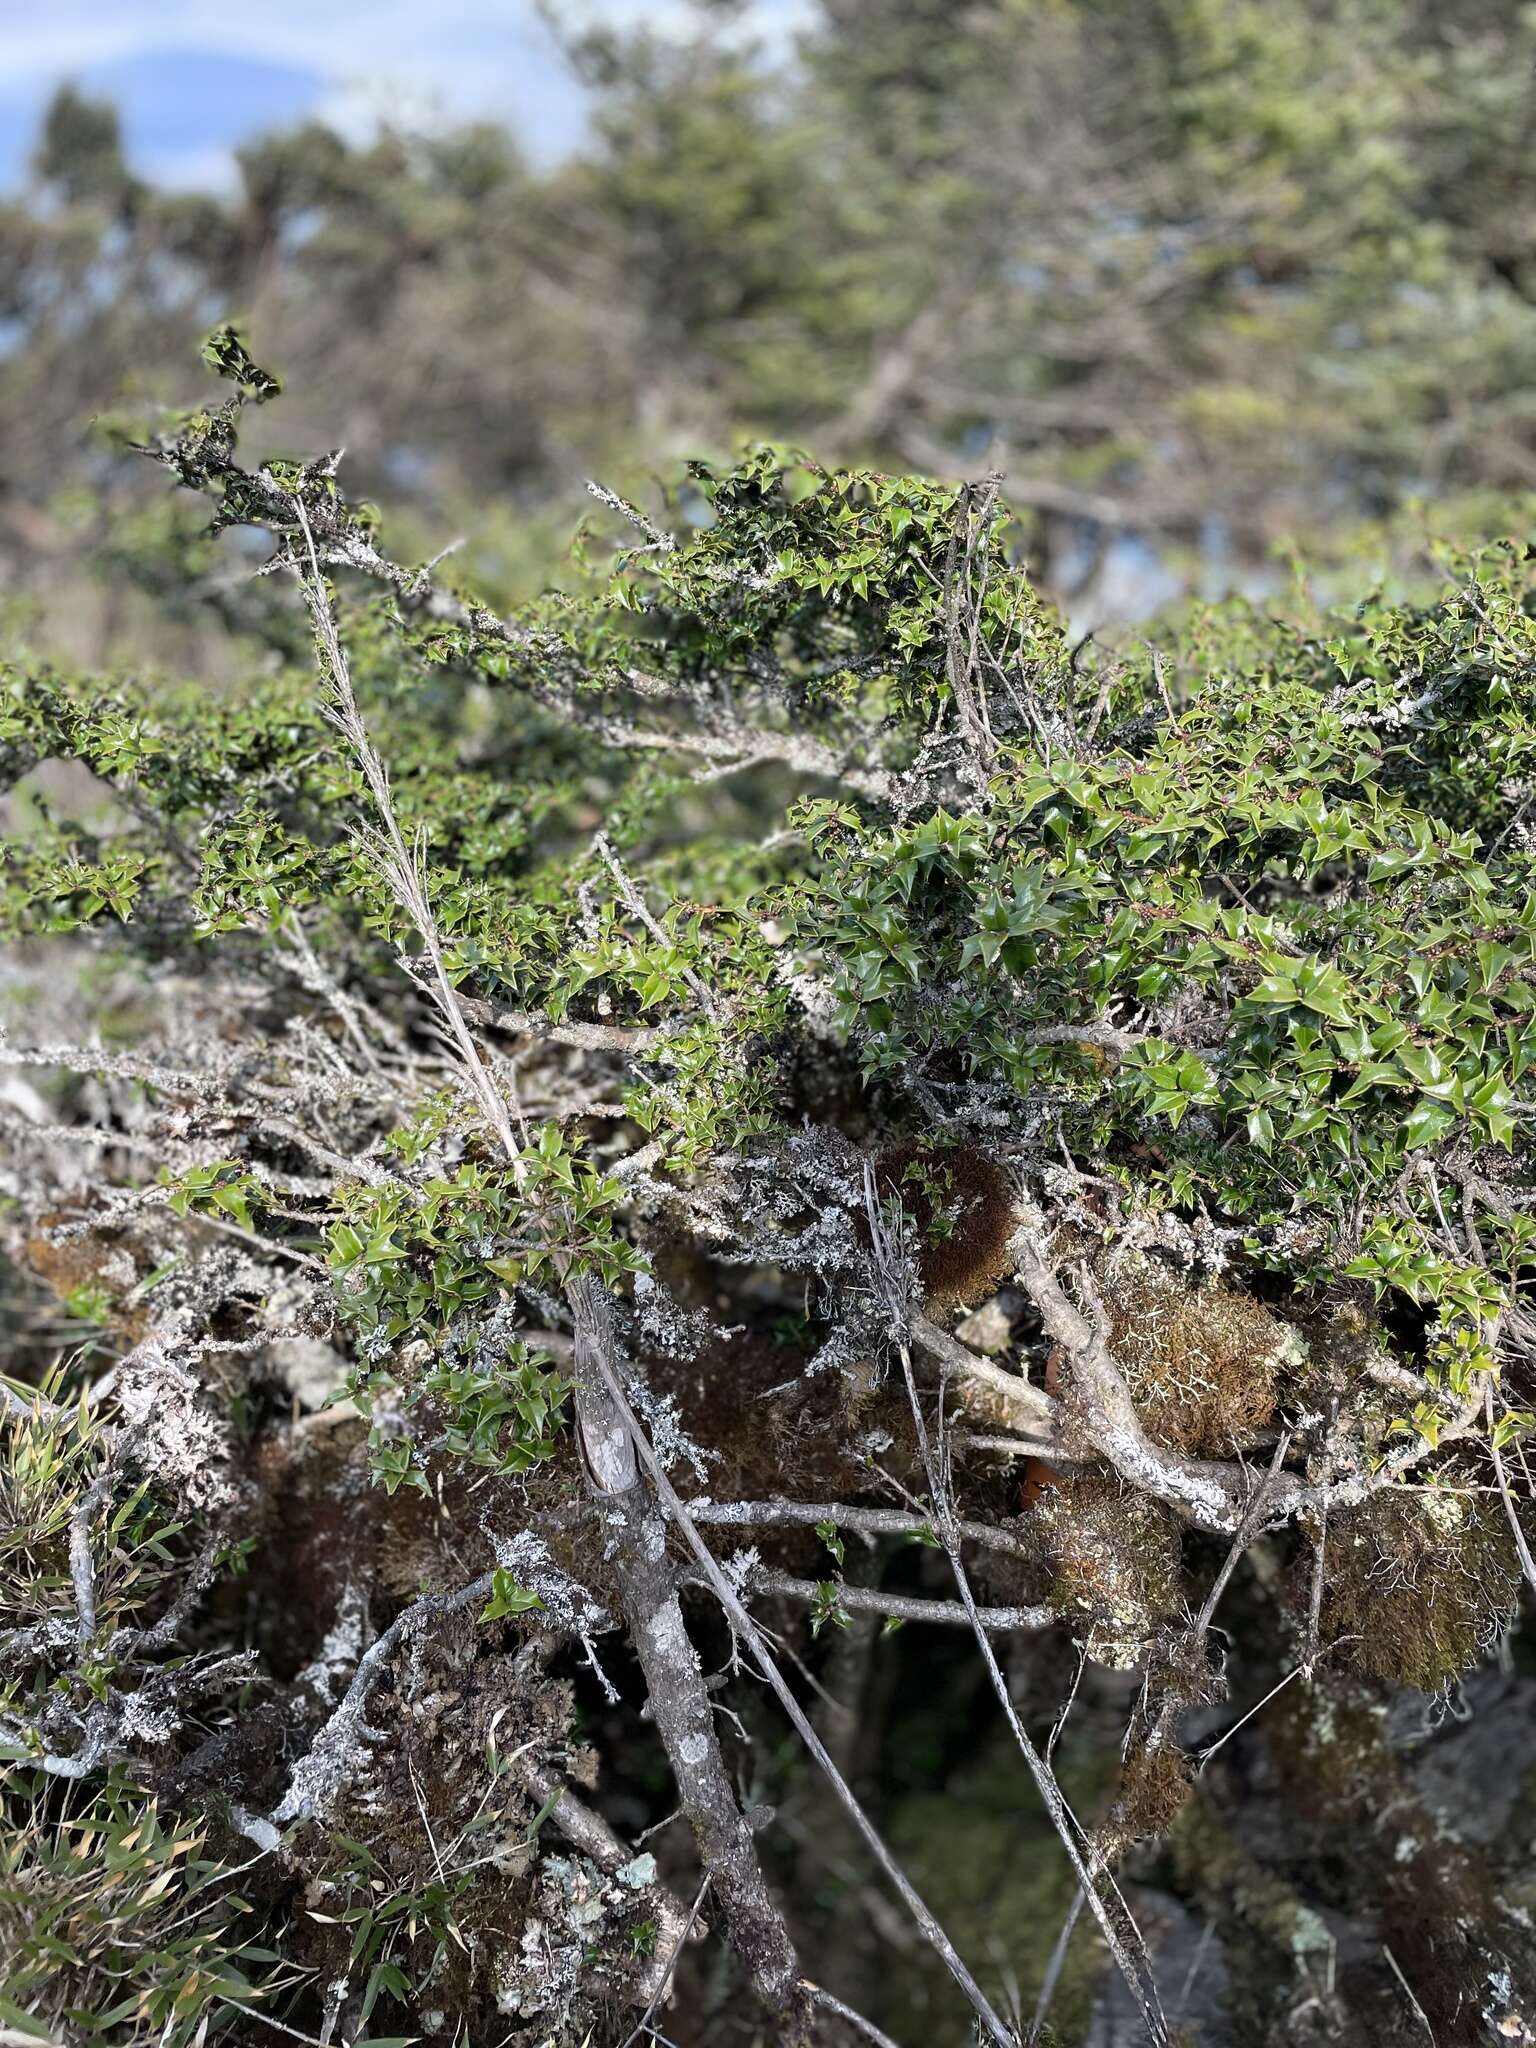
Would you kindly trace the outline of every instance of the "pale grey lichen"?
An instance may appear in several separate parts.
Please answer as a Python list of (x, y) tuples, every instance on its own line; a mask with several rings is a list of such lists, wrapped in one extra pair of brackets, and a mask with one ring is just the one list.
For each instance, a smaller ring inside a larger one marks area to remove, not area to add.
[(118, 1369), (115, 1391), (129, 1450), (141, 1470), (187, 1507), (207, 1513), (228, 1506), (234, 1497), (234, 1486), (228, 1472), (227, 1428), (203, 1401), (200, 1383), (175, 1355), (176, 1337), (161, 1334), (141, 1342)]

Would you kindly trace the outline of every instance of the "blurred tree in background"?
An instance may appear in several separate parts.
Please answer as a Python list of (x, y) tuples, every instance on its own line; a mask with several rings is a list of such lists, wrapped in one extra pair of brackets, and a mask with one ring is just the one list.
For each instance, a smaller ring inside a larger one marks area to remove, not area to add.
[[(1029, 555), (1058, 589), (1083, 583), (1128, 534), (1207, 582), (1242, 580), (1292, 536), (1317, 551), (1425, 496), (1467, 527), (1502, 520), (1536, 463), (1536, 167), (1531, 154), (1536, 13), (1513, 0), (1431, 6), (1394, 0), (1159, 0), (1133, 10), (1088, 0), (826, 0), (791, 58), (775, 63), (750, 41), (750, 9), (699, 4), (687, 36), (611, 32), (566, 38), (592, 99), (589, 135), (576, 156), (535, 171), (509, 134), (484, 124), (429, 136), (387, 130), (358, 146), (313, 123), (242, 149), (238, 190), (216, 195), (157, 192), (128, 173), (111, 109), (62, 90), (43, 124), (29, 189), (0, 211), (1, 544), (7, 588), (59, 589), (112, 533), (114, 575), (127, 546), (119, 496), (143, 485), (108, 473), (90, 418), (171, 397), (156, 380), (216, 318), (235, 311), (300, 394), (287, 431), (369, 450), (367, 486), (418, 523), (424, 551), (462, 522), (480, 534), (475, 573), (514, 594), (557, 573), (587, 472), (625, 481), (679, 453), (720, 455), (747, 433), (801, 442), (828, 456), (955, 476), (995, 465), (1036, 522)], [(152, 581), (166, 515), (127, 550)], [(86, 610), (52, 607), (77, 633)]]

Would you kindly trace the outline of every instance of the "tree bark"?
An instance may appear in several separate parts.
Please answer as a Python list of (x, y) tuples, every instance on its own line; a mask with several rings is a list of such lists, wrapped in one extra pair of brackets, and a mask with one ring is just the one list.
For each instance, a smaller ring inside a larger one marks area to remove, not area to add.
[(781, 2016), (782, 2040), (793, 2048), (810, 2040), (810, 2014), (794, 1944), (762, 1873), (749, 1825), (738, 1805), (722, 1755), (700, 1661), (684, 1624), (677, 1588), (678, 1574), (667, 1552), (665, 1520), (636, 1461), (626, 1427), (607, 1389), (599, 1361), (614, 1355), (608, 1298), (595, 1281), (584, 1278), (571, 1282), (567, 1291), (575, 1317), (574, 1369), (578, 1430), (591, 1492), (609, 1534), (608, 1552), (626, 1625), (645, 1676), (652, 1718), (671, 1765), (720, 1918), (763, 2003)]

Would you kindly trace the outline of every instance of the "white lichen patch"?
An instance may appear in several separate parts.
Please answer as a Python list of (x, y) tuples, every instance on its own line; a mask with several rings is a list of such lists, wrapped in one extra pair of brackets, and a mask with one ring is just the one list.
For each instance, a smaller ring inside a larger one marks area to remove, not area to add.
[(174, 1356), (172, 1338), (147, 1339), (124, 1362), (117, 1377), (116, 1397), (135, 1460), (146, 1475), (188, 1507), (207, 1512), (229, 1504), (234, 1491), (227, 1469), (226, 1429), (203, 1400), (199, 1380)]

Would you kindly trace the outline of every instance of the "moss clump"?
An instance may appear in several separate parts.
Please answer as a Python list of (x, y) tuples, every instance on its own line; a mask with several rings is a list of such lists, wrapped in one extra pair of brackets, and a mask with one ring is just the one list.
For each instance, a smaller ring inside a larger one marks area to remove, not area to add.
[(1249, 1447), (1274, 1414), (1281, 1380), (1305, 1361), (1298, 1334), (1250, 1296), (1217, 1282), (1193, 1286), (1177, 1269), (1153, 1257), (1133, 1251), (1108, 1263), (1097, 1280), (1111, 1327), (1111, 1342), (1151, 1439), (1165, 1447), (1185, 1453), (1228, 1455)]
[(1128, 1752), (1122, 1765), (1120, 1786), (1111, 1823), (1113, 1853), (1118, 1854), (1135, 1842), (1162, 1836), (1177, 1820), (1194, 1794), (1189, 1758), (1176, 1745), (1139, 1743)]
[(1273, 1949), (1291, 1959), (1328, 1951), (1333, 1943), (1315, 1913), (1295, 1896), (1283, 1879), (1263, 1867), (1217, 1815), (1208, 1800), (1198, 1795), (1191, 1799), (1169, 1833), (1169, 1848), (1178, 1884), (1211, 1908), (1218, 1922), (1236, 1920)]
[(1033, 1525), (1050, 1578), (1052, 1600), (1086, 1617), (1088, 1651), (1099, 1662), (1128, 1667), (1137, 1661), (1140, 1646), (1174, 1611), (1179, 1601), (1181, 1552), (1179, 1524), (1172, 1510), (1147, 1496), (1127, 1493), (1116, 1480), (1095, 1476), (1058, 1481), (1040, 1491), (1033, 1509)]
[(1279, 2002), (1293, 1997), (1299, 1980), (1320, 1989), (1331, 1965), (1335, 1943), (1324, 1923), (1281, 1876), (1263, 1866), (1217, 1814), (1208, 1798), (1197, 1790), (1175, 1822), (1167, 1838), (1172, 1877), (1178, 1893), (1198, 1903), (1220, 1934), (1229, 1970), (1231, 2034), (1223, 2037), (1238, 2042), (1272, 2041), (1271, 2017)]
[(983, 1297), (1005, 1276), (1011, 1263), (1008, 1248), (1015, 1221), (1015, 1193), (1006, 1171), (997, 1161), (973, 1146), (934, 1140), (900, 1145), (883, 1154), (877, 1166), (877, 1181), (883, 1196), (898, 1198), (913, 1227), (914, 1250), (920, 1275), (930, 1299), (943, 1304), (970, 1305)]
[(1515, 1609), (1519, 1586), (1518, 1566), (1508, 1529), (1497, 1507), (1449, 1489), (1389, 1490), (1328, 1531), (1321, 1623), (1323, 1641), (1345, 1644), (1354, 1669), (1365, 1675), (1434, 1692), (1478, 1661)]

